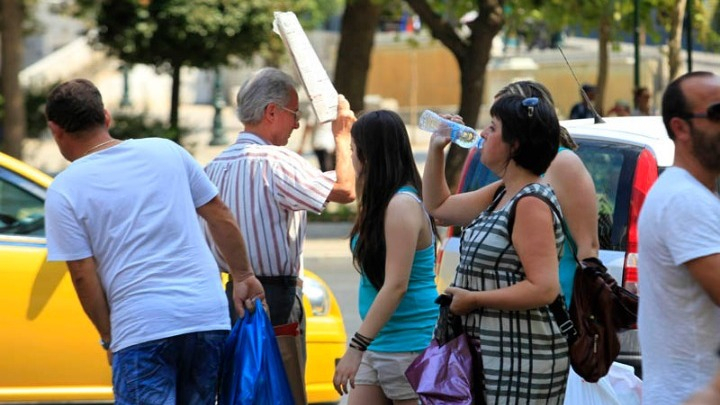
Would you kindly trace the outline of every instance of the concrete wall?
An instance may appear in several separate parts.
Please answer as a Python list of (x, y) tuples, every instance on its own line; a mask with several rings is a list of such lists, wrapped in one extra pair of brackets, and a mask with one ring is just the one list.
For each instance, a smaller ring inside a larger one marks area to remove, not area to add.
[[(367, 90), (367, 94), (375, 94), (396, 99), (400, 110), (406, 118), (412, 120), (412, 115), (425, 108), (456, 112), (460, 97), (460, 82), (459, 69), (453, 55), (437, 40), (414, 46), (404, 40), (393, 44), (378, 44), (373, 52)], [(579, 89), (558, 50), (549, 50), (494, 56), (488, 65), (483, 106), (480, 116), (482, 121), (488, 119), (487, 113), (495, 93), (510, 82), (523, 79), (536, 80), (546, 85), (553, 95), (561, 117), (567, 116), (572, 105), (579, 100)], [(611, 53), (610, 77), (606, 92), (606, 110), (610, 109), (616, 100), (632, 101), (634, 62), (625, 49), (622, 53)], [(566, 53), (576, 53), (575, 57), (571, 59), (571, 64), (580, 82), (594, 83), (597, 75), (597, 61), (596, 52), (591, 52), (585, 43), (578, 49), (566, 49)], [(652, 55), (642, 61), (641, 82), (653, 91), (657, 88), (660, 60)], [(659, 105), (659, 96), (655, 94), (657, 107)]]

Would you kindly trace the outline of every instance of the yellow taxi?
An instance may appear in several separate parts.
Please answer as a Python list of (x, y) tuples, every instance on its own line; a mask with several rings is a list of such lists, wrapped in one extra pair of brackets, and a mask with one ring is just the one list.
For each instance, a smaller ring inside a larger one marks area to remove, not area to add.
[[(44, 202), (47, 188), (53, 178), (0, 152), (0, 403), (15, 402), (112, 402), (111, 370), (95, 329), (81, 308), (65, 264), (61, 262), (46, 262), (47, 255), (44, 225)], [(346, 345), (346, 335), (340, 309), (334, 296), (325, 282), (310, 271), (305, 271), (303, 287), (304, 305), (307, 315), (307, 353), (306, 384), (309, 402), (336, 402), (340, 398), (332, 385), (335, 362), (343, 355)]]

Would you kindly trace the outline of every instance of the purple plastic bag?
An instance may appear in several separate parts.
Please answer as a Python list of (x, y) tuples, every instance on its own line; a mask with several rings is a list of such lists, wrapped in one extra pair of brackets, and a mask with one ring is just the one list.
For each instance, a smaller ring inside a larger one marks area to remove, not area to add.
[(467, 334), (463, 333), (458, 318), (449, 313), (450, 298), (442, 294), (436, 301), (440, 306), (440, 314), (434, 337), (429, 346), (413, 361), (405, 372), (405, 376), (419, 397), (423, 404), (432, 405), (448, 404), (467, 405), (480, 405), (485, 404), (484, 388), (484, 376), (479, 345), (472, 340)]
[(429, 347), (424, 350), (411, 364), (405, 372), (406, 377), (420, 398), (423, 404), (433, 405), (438, 404), (455, 404), (469, 405), (473, 404), (473, 357), (467, 335), (463, 334), (451, 340), (441, 347), (437, 340), (433, 339)]

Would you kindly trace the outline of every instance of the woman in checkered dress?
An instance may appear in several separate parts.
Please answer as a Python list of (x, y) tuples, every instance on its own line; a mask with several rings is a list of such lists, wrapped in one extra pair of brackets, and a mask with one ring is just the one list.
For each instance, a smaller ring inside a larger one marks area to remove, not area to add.
[[(443, 223), (464, 226), (460, 249), (461, 257), (454, 283), (445, 292), (453, 296), (451, 312), (462, 316), (465, 331), (480, 342), (484, 371), (486, 401), (490, 404), (563, 404), (569, 364), (567, 344), (547, 306), (559, 296), (558, 261), (564, 240), (560, 220), (553, 213), (547, 203), (535, 195), (542, 195), (559, 209), (559, 205), (551, 188), (542, 184), (541, 176), (557, 153), (559, 142), (559, 124), (552, 105), (541, 99), (509, 95), (497, 99), (491, 109), (492, 122), (481, 133), (485, 140), (480, 161), (500, 177), (500, 181), (475, 191), (451, 196), (444, 178), (443, 149), (450, 139), (441, 131), (432, 134), (423, 181), (423, 200), (433, 216)], [(516, 210), (512, 233), (508, 235), (508, 217), (511, 209)]]

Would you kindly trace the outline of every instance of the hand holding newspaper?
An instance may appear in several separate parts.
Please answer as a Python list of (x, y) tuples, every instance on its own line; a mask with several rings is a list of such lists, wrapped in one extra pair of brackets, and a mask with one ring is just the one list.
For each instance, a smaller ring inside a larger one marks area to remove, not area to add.
[(319, 122), (328, 122), (337, 119), (338, 94), (299, 22), (294, 12), (274, 12), (273, 30), (280, 36), (289, 52), (299, 74), (302, 83), (317, 117)]

